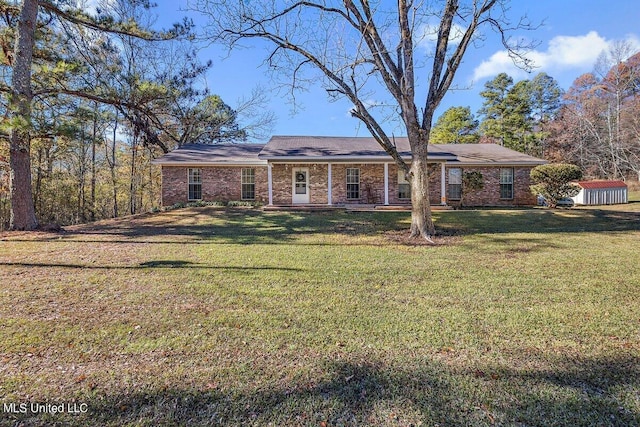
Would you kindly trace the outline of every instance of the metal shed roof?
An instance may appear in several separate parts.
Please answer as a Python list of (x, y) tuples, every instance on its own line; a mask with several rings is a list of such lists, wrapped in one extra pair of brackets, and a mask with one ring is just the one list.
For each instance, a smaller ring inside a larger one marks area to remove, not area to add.
[(605, 180), (598, 180), (594, 181), (580, 181), (576, 184), (585, 189), (597, 189), (618, 188), (626, 188), (627, 186), (625, 182), (618, 180), (607, 181)]

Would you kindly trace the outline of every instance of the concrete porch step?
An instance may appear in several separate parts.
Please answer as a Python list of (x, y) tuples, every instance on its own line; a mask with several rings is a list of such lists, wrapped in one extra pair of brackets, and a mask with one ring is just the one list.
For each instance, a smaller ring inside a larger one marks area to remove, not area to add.
[(263, 211), (328, 211), (345, 210), (345, 206), (331, 205), (323, 205), (301, 204), (299, 205), (270, 205), (263, 206)]
[[(387, 205), (365, 204), (335, 205), (325, 205), (306, 204), (302, 205), (282, 205), (264, 206), (263, 211), (330, 211), (343, 210), (355, 212), (388, 211), (402, 211), (407, 212), (411, 211), (411, 205)], [(432, 210), (453, 210), (452, 206), (432, 205)]]
[[(411, 211), (411, 205), (377, 205), (375, 210), (381, 210), (402, 211)], [(455, 209), (451, 206), (445, 205), (431, 205), (432, 210), (451, 210)]]

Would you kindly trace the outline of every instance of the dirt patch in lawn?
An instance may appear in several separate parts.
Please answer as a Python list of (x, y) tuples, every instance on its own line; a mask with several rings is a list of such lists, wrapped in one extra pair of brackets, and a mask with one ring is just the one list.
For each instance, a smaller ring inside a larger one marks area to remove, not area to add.
[(462, 233), (460, 230), (446, 229), (437, 231), (435, 236), (432, 237), (431, 242), (423, 238), (412, 238), (409, 230), (403, 229), (405, 230), (396, 230), (388, 231), (384, 233), (386, 240), (392, 243), (409, 246), (444, 246), (457, 244), (462, 241)]

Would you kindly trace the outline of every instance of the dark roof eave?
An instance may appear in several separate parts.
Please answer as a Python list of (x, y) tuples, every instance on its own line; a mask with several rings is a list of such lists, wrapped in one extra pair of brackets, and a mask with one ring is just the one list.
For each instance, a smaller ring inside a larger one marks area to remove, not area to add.
[(459, 166), (537, 166), (549, 163), (546, 161), (512, 161), (506, 160), (498, 161), (492, 160), (480, 161), (476, 160), (472, 161), (458, 160), (454, 160), (449, 163)]
[[(269, 161), (292, 161), (308, 163), (344, 162), (354, 161), (358, 162), (393, 162), (393, 158), (387, 155), (373, 156), (350, 156), (346, 155), (332, 156), (292, 156), (260, 155), (258, 158)], [(429, 160), (453, 160), (457, 158), (453, 156), (430, 155)], [(411, 155), (401, 154), (401, 157), (407, 161), (411, 161)]]
[(154, 160), (150, 163), (157, 165), (166, 166), (236, 166), (240, 166), (244, 165), (249, 166), (267, 166), (267, 161), (257, 160), (249, 160), (227, 161), (212, 161), (182, 160), (178, 160), (164, 161)]

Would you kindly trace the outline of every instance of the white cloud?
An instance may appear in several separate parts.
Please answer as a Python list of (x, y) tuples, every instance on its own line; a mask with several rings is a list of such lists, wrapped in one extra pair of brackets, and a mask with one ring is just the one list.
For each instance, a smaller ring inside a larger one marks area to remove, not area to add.
[(116, 2), (115, 0), (77, 0), (78, 7), (82, 9), (87, 13), (91, 15), (96, 15), (98, 9), (104, 10), (109, 9), (114, 6), (115, 6)]
[[(528, 58), (532, 60), (535, 69), (548, 72), (557, 71), (563, 71), (569, 69), (579, 70), (586, 72), (592, 68), (600, 54), (611, 47), (615, 41), (605, 39), (594, 30), (584, 35), (578, 36), (557, 36), (550, 40), (546, 51), (535, 50), (527, 54)], [(483, 61), (474, 71), (473, 76), (474, 82), (505, 72), (513, 77), (525, 76), (524, 71), (516, 67), (509, 57), (507, 50), (495, 52), (488, 60)], [(634, 35), (629, 35), (625, 40), (633, 46), (635, 51), (640, 50), (640, 40)]]
[(487, 77), (492, 77), (502, 72), (512, 75), (516, 71), (521, 71), (516, 67), (506, 51), (500, 51), (493, 54), (490, 58), (491, 59), (483, 61), (474, 71), (473, 80), (475, 82)]
[(568, 67), (572, 68), (577, 67), (588, 67), (593, 65), (600, 53), (608, 48), (609, 43), (596, 32), (592, 31), (583, 36), (558, 36), (552, 39), (549, 43), (549, 47), (547, 51), (539, 54), (539, 58), (534, 58), (537, 66), (547, 68), (551, 66)]
[[(434, 48), (437, 41), (439, 27), (436, 25), (424, 24), (419, 26), (415, 33), (416, 46), (425, 49), (430, 50)], [(452, 26), (449, 36), (449, 45), (456, 46), (462, 39), (465, 32), (465, 28), (454, 23)]]
[[(377, 107), (383, 106), (385, 105), (381, 102), (374, 99), (367, 99), (363, 101), (363, 104), (368, 111), (369, 109)], [(348, 109), (346, 113), (346, 117), (352, 117), (352, 112), (355, 108), (355, 106), (352, 106), (352, 107)]]

